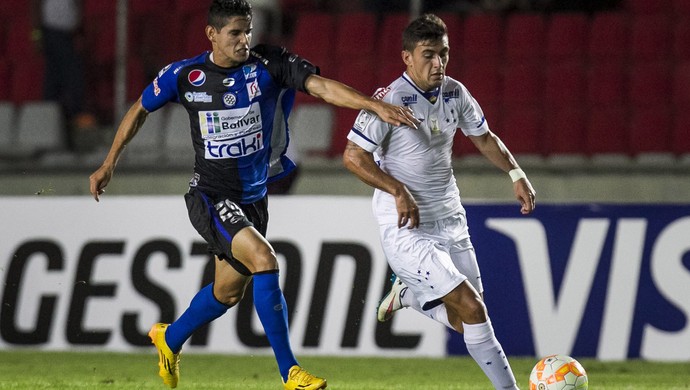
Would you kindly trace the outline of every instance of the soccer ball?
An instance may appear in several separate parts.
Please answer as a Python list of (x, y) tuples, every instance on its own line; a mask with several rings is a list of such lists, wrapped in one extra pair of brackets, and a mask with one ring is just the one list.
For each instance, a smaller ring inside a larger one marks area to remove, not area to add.
[(535, 365), (530, 375), (529, 386), (529, 390), (572, 390), (577, 389), (581, 390), (588, 389), (588, 377), (582, 365), (576, 360), (569, 356), (563, 355), (551, 355), (543, 358)]

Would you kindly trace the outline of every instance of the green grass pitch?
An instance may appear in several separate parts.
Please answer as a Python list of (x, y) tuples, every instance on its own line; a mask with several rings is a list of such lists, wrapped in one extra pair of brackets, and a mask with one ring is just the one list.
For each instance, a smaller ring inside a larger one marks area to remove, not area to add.
[[(0, 351), (0, 389), (167, 389), (157, 375), (157, 358), (152, 349), (150, 354), (78, 352), (63, 353), (22, 350)], [(339, 390), (438, 389), (491, 389), (491, 385), (471, 358), (463, 357), (441, 359), (407, 358), (313, 357), (300, 357), (300, 363), (312, 372), (328, 379), (329, 389)], [(183, 354), (181, 362), (181, 379), (177, 389), (235, 389), (252, 390), (283, 389), (272, 356)], [(654, 363), (635, 360), (624, 362), (603, 362), (587, 359), (579, 359), (588, 372), (591, 390), (657, 389), (672, 390), (690, 389), (690, 363)], [(511, 358), (511, 363), (521, 389), (526, 390), (529, 374), (536, 358)]]

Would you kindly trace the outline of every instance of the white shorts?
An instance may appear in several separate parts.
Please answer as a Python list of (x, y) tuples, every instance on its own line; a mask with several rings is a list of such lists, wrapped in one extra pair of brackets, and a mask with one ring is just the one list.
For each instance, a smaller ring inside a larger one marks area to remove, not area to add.
[(416, 229), (400, 228), (392, 224), (380, 225), (380, 236), (384, 253), (392, 270), (409, 288), (425, 310), (430, 308), (464, 281), (468, 280), (479, 293), (484, 292), (475, 252), (467, 231), (465, 216), (459, 213), (450, 217), (432, 222), (423, 223)]

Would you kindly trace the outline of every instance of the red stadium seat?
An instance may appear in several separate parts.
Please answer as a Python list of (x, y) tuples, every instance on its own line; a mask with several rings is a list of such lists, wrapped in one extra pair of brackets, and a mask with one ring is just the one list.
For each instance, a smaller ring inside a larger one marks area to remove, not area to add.
[(627, 76), (625, 70), (625, 65), (621, 62), (605, 62), (603, 63), (595, 63), (590, 66), (589, 73), (587, 80), (587, 101), (590, 106), (615, 105), (619, 106), (627, 103), (627, 93), (625, 93), (627, 86)]
[(545, 36), (546, 28), (545, 17), (540, 14), (529, 14), (517, 13), (509, 15), (506, 22), (504, 56), (507, 61), (512, 62), (518, 62), (533, 61), (540, 62), (543, 60), (545, 51)]
[[(289, 49), (293, 52), (305, 58), (320, 68), (321, 74), (327, 77), (334, 77), (335, 73), (335, 64), (332, 47), (335, 37), (335, 18), (332, 14), (324, 13), (307, 12), (305, 13), (300, 13), (296, 21), (295, 31), (293, 35), (292, 44)], [(320, 100), (307, 94), (297, 93), (296, 104), (320, 102)]]
[(546, 39), (546, 57), (549, 62), (580, 60), (584, 59), (586, 54), (587, 37), (590, 30), (590, 27), (587, 15), (583, 13), (558, 13), (552, 15), (549, 19), (547, 26)]
[(684, 18), (680, 18), (676, 23), (673, 29), (673, 33), (672, 52), (674, 61), (690, 61), (690, 13)]
[(207, 16), (205, 12), (198, 12), (190, 16), (185, 27), (189, 32), (183, 35), (185, 41), (182, 47), (183, 51), (177, 54), (183, 58), (190, 58), (202, 53), (203, 52), (211, 49), (210, 43), (205, 33), (205, 28), (207, 21)]
[(381, 24), (379, 37), (375, 54), (376, 56), (376, 64), (374, 68), (377, 73), (377, 86), (383, 86), (387, 85), (392, 81), (401, 75), (405, 68), (401, 58), (402, 44), (402, 33), (409, 22), (409, 13), (393, 13), (385, 16)]
[[(369, 61), (365, 60), (356, 60), (349, 62), (339, 64), (335, 79), (341, 81), (346, 84), (367, 95), (373, 95), (375, 88), (375, 75), (371, 70), (371, 65)], [(335, 112), (335, 116), (331, 148), (329, 154), (334, 157), (342, 154), (345, 148), (347, 141), (347, 136), (358, 114), (357, 110), (342, 108), (337, 108)]]
[(193, 13), (201, 11), (207, 12), (209, 7), (210, 3), (206, 1), (192, 0), (175, 0), (175, 11), (178, 13), (187, 13), (191, 12)]
[(671, 45), (672, 33), (671, 29), (672, 23), (672, 17), (665, 15), (647, 15), (634, 17), (631, 22), (631, 29), (630, 52), (633, 61), (659, 61), (668, 59), (671, 52)]
[(588, 45), (589, 57), (591, 61), (596, 62), (621, 61), (626, 59), (628, 52), (627, 48), (628, 44), (628, 22), (625, 14), (621, 13), (601, 13), (595, 15), (592, 20), (591, 25)]
[(589, 111), (587, 127), (587, 132), (585, 140), (585, 150), (589, 155), (604, 154), (628, 154), (628, 122), (627, 113), (623, 106), (610, 106), (592, 107)]
[(93, 18), (110, 17), (114, 19), (116, 14), (117, 1), (90, 0), (83, 0), (83, 8), (82, 10), (85, 22)]
[(630, 104), (640, 107), (645, 106), (651, 106), (666, 105), (670, 104), (671, 78), (670, 70), (666, 63), (660, 62), (636, 64), (631, 70), (628, 94)]
[(498, 62), (502, 54), (503, 24), (503, 20), (498, 14), (482, 13), (468, 16), (465, 20), (463, 26), (463, 35), (461, 55), (463, 64), (476, 61), (481, 61)]
[(563, 63), (547, 64), (546, 71), (544, 97), (545, 104), (552, 108), (568, 106), (572, 107), (581, 106), (584, 100), (586, 89), (586, 84), (585, 70), (583, 64), (579, 61), (572, 61)]
[(12, 81), (11, 74), (12, 70), (11, 66), (10, 61), (4, 59), (4, 58), (0, 60), (0, 101), (7, 101), (11, 100), (11, 79)]
[(685, 61), (687, 62), (677, 64), (674, 68), (673, 73), (673, 80), (672, 84), (673, 86), (672, 101), (677, 110), (687, 110), (690, 106), (690, 61)]
[(634, 109), (631, 116), (630, 133), (630, 150), (631, 154), (668, 152), (671, 150), (670, 140), (671, 128), (673, 124), (670, 109), (666, 106), (658, 106), (654, 107), (647, 107)]
[(25, 56), (35, 54), (36, 50), (36, 47), (30, 39), (32, 26), (28, 15), (17, 15), (10, 20), (10, 24), (7, 29), (7, 39), (5, 48), (8, 59), (18, 59)]
[(503, 87), (502, 101), (506, 107), (514, 107), (534, 105), (541, 105), (542, 101), (544, 80), (543, 73), (543, 67), (541, 64), (529, 63), (508, 65), (505, 69)]
[(290, 50), (307, 59), (314, 64), (321, 68), (322, 73), (329, 73), (333, 74), (333, 48), (335, 36), (335, 28), (336, 22), (335, 18), (332, 14), (324, 13), (313, 13), (301, 13), (296, 21), (295, 31), (293, 35), (292, 42)]
[(563, 107), (549, 110), (545, 114), (544, 139), (544, 151), (546, 155), (582, 155), (586, 154), (585, 142), (586, 130), (586, 119), (585, 110), (573, 107)]
[(336, 61), (346, 61), (369, 60), (375, 55), (376, 45), (377, 21), (374, 13), (365, 12), (344, 13), (338, 17), (336, 29), (335, 41), (329, 46), (334, 49)]
[(673, 6), (673, 12), (674, 12), (678, 15), (685, 18), (690, 17), (690, 3), (686, 0), (672, 0)]
[(690, 111), (686, 109), (675, 112), (674, 123), (672, 130), (671, 141), (671, 150), (678, 154), (683, 154), (687, 155), (690, 154)]
[(43, 99), (43, 89), (45, 73), (45, 67), (43, 58), (37, 54), (33, 54), (25, 57), (13, 63), (12, 68), (11, 100), (16, 104), (21, 104), (28, 101), (37, 101)]
[(506, 108), (503, 117), (503, 126), (499, 129), (495, 131), (513, 154), (519, 154), (540, 155), (544, 152), (542, 142), (544, 137), (543, 130), (543, 111), (537, 106), (526, 106), (514, 108)]
[(654, 1), (646, 0), (625, 0), (624, 7), (632, 13), (640, 15), (653, 15), (663, 13), (669, 13), (671, 10), (672, 1), (668, 0), (658, 0)]
[(481, 106), (495, 104), (499, 104), (502, 100), (502, 73), (500, 67), (494, 63), (471, 62), (465, 65), (462, 69), (461, 76), (459, 80), (465, 85)]

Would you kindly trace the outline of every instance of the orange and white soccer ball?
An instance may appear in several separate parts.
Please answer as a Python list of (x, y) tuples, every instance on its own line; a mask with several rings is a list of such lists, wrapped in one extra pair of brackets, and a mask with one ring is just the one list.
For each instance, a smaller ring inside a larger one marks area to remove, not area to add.
[(562, 355), (551, 355), (543, 358), (535, 365), (530, 375), (529, 386), (529, 390), (581, 390), (588, 389), (588, 380), (587, 373), (579, 362), (570, 356)]

